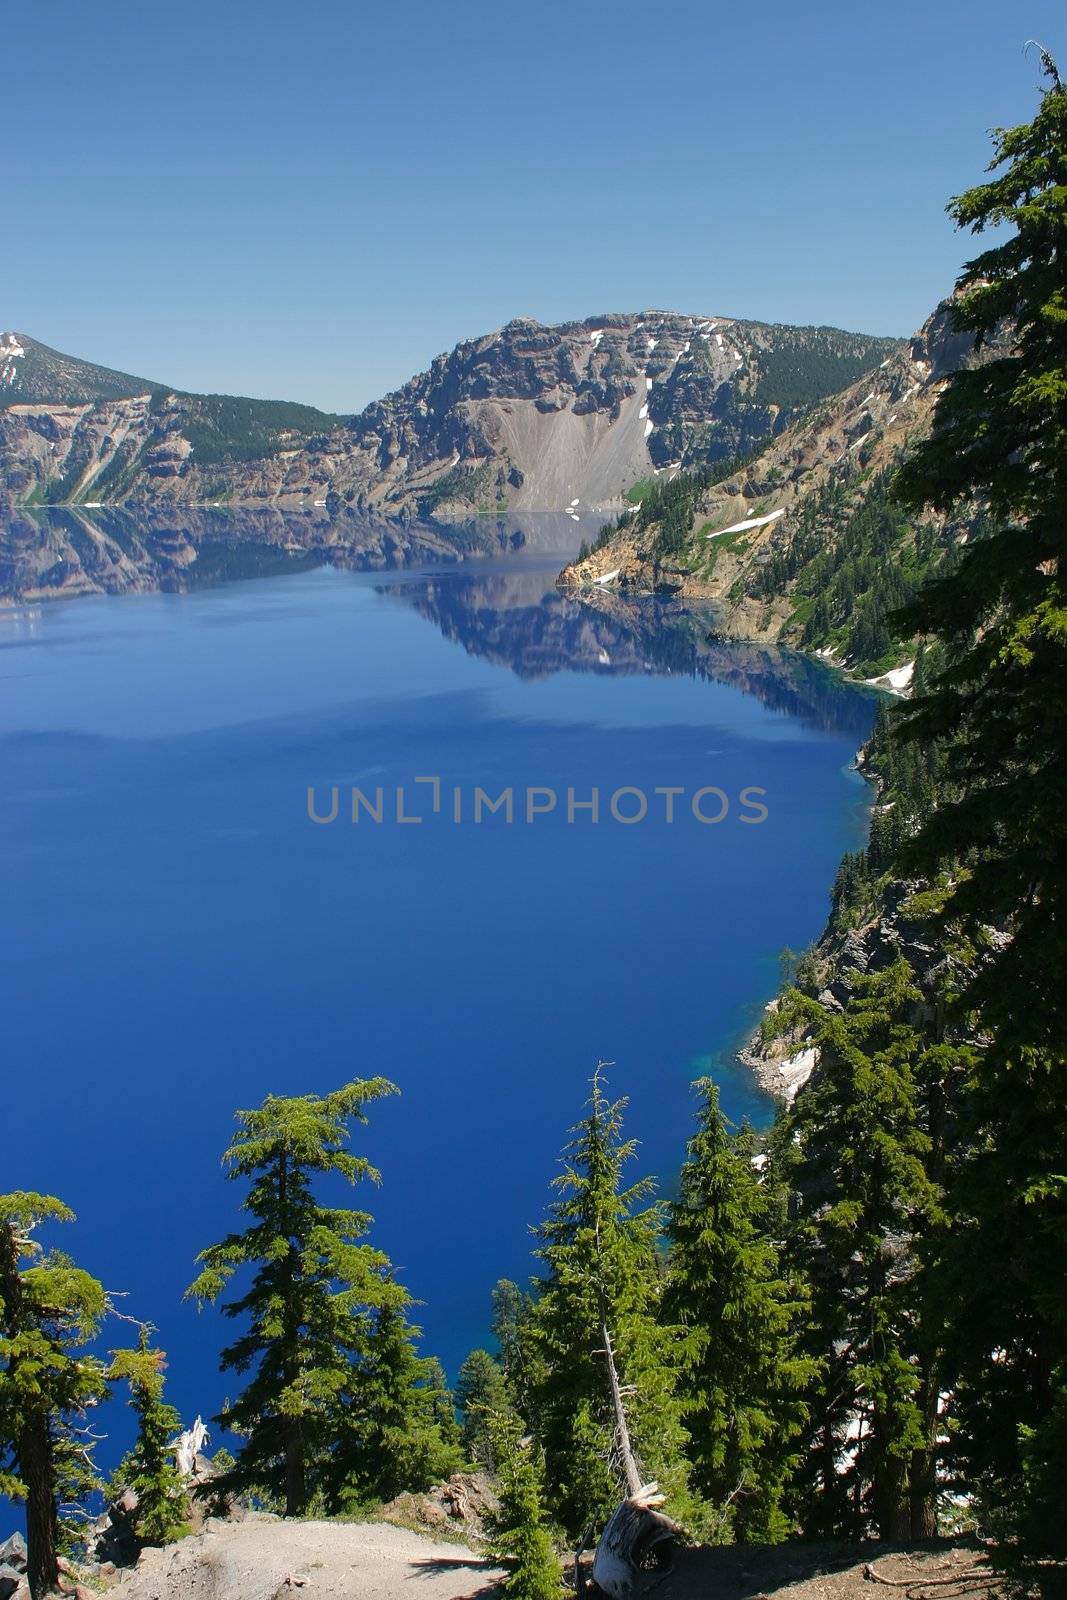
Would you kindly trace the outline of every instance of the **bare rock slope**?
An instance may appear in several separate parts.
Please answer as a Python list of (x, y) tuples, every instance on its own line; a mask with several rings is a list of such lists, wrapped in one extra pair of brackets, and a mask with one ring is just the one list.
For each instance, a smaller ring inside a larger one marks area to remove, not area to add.
[[(751, 640), (799, 642), (812, 608), (797, 584), (812, 558), (842, 536), (913, 442), (930, 434), (935, 404), (949, 373), (974, 357), (968, 339), (952, 330), (948, 305), (943, 303), (906, 347), (892, 351), (841, 393), (820, 404), (769, 443), (750, 463), (694, 496), (685, 508), (685, 525), (665, 539), (665, 522), (653, 499), (604, 535), (590, 554), (570, 565), (561, 576), (562, 584), (606, 586), (635, 593), (658, 592), (719, 603), (722, 632)], [(928, 532), (933, 541), (951, 542), (954, 532), (966, 537), (967, 528), (947, 529), (943, 519), (930, 518)]]

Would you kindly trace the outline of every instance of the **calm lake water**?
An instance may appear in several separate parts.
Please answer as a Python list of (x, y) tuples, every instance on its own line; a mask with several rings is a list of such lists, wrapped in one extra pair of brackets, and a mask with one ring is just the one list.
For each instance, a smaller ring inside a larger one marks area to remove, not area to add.
[[(157, 1327), (170, 1357), (170, 1393), (187, 1419), (214, 1411), (232, 1383), (217, 1374), (221, 1320), (180, 1303), (197, 1251), (235, 1223), (237, 1194), (218, 1166), (236, 1107), (382, 1072), (402, 1087), (355, 1139), (383, 1173), (383, 1187), (362, 1197), (377, 1218), (373, 1232), (419, 1300), (426, 1345), (452, 1370), (485, 1335), (489, 1289), (497, 1277), (528, 1275), (529, 1225), (541, 1216), (567, 1127), (579, 1116), (596, 1059), (609, 1059), (646, 1167), (671, 1183), (690, 1126), (690, 1079), (712, 1065), (730, 1115), (765, 1120), (770, 1111), (728, 1052), (776, 988), (778, 952), (807, 944), (822, 928), (837, 860), (866, 830), (867, 790), (849, 766), (873, 719), (874, 701), (796, 655), (706, 642), (710, 620), (601, 595), (566, 599), (553, 588), (559, 553), (375, 576), (324, 568), (200, 590), (62, 602), (0, 615), (0, 928), (3, 940), (5, 1186), (57, 1192), (79, 1215), (62, 1242)], [(649, 797), (648, 817), (629, 826), (610, 817), (609, 797), (623, 786)], [(731, 810), (717, 826), (695, 820), (689, 797), (709, 785), (724, 791)], [(516, 812), (470, 820), (474, 789), (514, 791)], [(383, 794), (383, 821), (348, 821), (351, 786)], [(557, 809), (525, 821), (526, 788), (555, 790)], [(764, 789), (765, 823), (742, 824), (741, 789)], [(565, 813), (568, 787), (579, 801), (600, 790), (601, 820)], [(339, 820), (320, 826), (308, 820), (309, 785), (322, 812), (338, 786)], [(682, 789), (672, 824), (656, 787)], [(396, 822), (396, 787), (422, 823)]]

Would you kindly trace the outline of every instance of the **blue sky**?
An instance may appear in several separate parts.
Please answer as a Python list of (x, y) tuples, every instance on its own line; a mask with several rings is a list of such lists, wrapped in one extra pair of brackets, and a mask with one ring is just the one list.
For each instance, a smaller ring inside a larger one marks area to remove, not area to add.
[(187, 0), (169, 8), (132, 0), (53, 0), (8, 10), (4, 28), (7, 172), (0, 322), (74, 353), (180, 387), (292, 398), (347, 411), (398, 385), (441, 350), (521, 314), (554, 321), (648, 306), (906, 334), (948, 288), (967, 249), (943, 213), (946, 197), (981, 177), (991, 126), (1029, 119), (1037, 101), (1038, 67), (1022, 46), (1034, 35), (1067, 60), (1067, 17), (1061, 0), (896, 0), (892, 6), (733, 0), (543, 0), (531, 7), (481, 1), (368, 5), (356, 0)]

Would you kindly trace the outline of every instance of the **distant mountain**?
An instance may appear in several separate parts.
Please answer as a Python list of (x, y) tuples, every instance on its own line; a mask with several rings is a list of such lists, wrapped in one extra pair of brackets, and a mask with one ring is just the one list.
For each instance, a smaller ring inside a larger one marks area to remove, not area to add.
[(35, 404), (77, 405), (149, 394), (162, 388), (159, 384), (63, 354), (23, 334), (0, 332), (0, 405)]
[(665, 312), (604, 316), (550, 328), (523, 318), (437, 358), (427, 371), (353, 418), (342, 418), (286, 402), (186, 394), (60, 355), (26, 336), (7, 334), (0, 341), (0, 486), (22, 502), (144, 501), (275, 503), (289, 508), (334, 502), (411, 516), (497, 509), (583, 510), (622, 504), (626, 494), (639, 496), (657, 473), (753, 451), (901, 346), (899, 341), (823, 328), (802, 328)]
[(998, 352), (974, 353), (972, 339), (953, 330), (946, 301), (906, 346), (895, 348), (868, 373), (794, 423), (743, 468), (661, 479), (637, 509), (603, 530), (592, 551), (565, 570), (560, 582), (630, 593), (655, 593), (718, 602), (718, 628), (748, 640), (778, 640), (820, 653), (867, 678), (893, 672), (892, 688), (906, 685), (908, 642), (897, 637), (888, 618), (977, 529), (982, 509), (951, 520), (931, 514), (908, 518), (896, 507), (889, 490), (893, 471), (912, 442), (928, 435), (938, 394), (949, 371)]

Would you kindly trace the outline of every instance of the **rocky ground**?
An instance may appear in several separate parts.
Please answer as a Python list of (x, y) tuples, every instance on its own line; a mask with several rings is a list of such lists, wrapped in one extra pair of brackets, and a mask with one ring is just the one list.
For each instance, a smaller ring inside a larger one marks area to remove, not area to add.
[(352, 1600), (456, 1600), (493, 1588), (502, 1574), (471, 1549), (383, 1523), (287, 1521), (257, 1516), (238, 1523), (210, 1521), (202, 1532), (165, 1549), (144, 1551), (135, 1570), (121, 1579), (111, 1591), (116, 1600), (266, 1600), (304, 1593), (308, 1598), (345, 1596)]
[[(422, 1535), (389, 1525), (278, 1521), (258, 1518), (238, 1524), (209, 1523), (202, 1533), (168, 1549), (144, 1554), (137, 1569), (110, 1591), (115, 1600), (278, 1600), (291, 1593), (362, 1600), (455, 1600), (498, 1593), (501, 1572), (468, 1547), (434, 1541)], [(920, 1549), (894, 1546), (796, 1543), (772, 1547), (696, 1549), (679, 1552), (670, 1571), (643, 1575), (635, 1586), (635, 1596), (654, 1595), (658, 1600), (806, 1600), (972, 1600), (989, 1600), (998, 1589), (981, 1553), (970, 1546), (947, 1543)]]
[(969, 1545), (944, 1542), (921, 1548), (884, 1545), (798, 1542), (769, 1547), (734, 1547), (681, 1552), (671, 1573), (652, 1581), (657, 1600), (761, 1600), (774, 1594), (780, 1600), (889, 1600), (895, 1595), (900, 1600), (987, 1600), (999, 1590), (982, 1553)]

